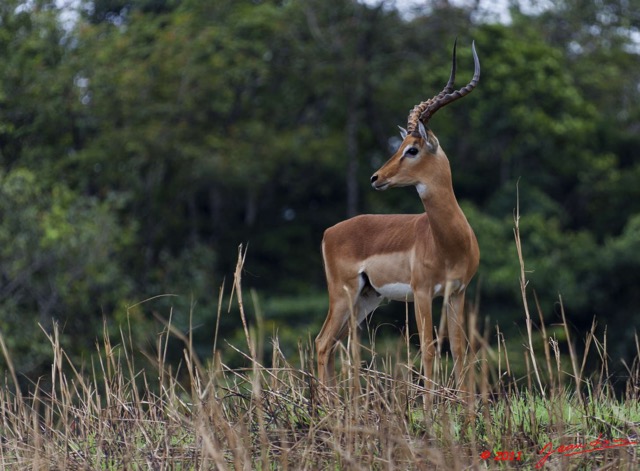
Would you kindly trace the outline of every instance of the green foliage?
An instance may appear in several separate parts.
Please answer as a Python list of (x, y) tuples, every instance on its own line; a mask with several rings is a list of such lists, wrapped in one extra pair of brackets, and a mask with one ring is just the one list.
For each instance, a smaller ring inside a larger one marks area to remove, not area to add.
[[(475, 39), (482, 66), (481, 84), (468, 98), (438, 113), (431, 125), (451, 160), (455, 189), (480, 242), (482, 257), (478, 284), (482, 313), (509, 328), (522, 324), (517, 260), (513, 243), (513, 219), (518, 184), (523, 248), (532, 290), (536, 291), (545, 317), (556, 319), (560, 293), (570, 320), (577, 329), (587, 329), (594, 316), (621, 340), (617, 356), (633, 350), (633, 325), (637, 324), (638, 218), (640, 211), (640, 167), (637, 161), (640, 103), (638, 50), (632, 33), (638, 26), (620, 2), (561, 2), (537, 15), (512, 10), (512, 24), (486, 24), (472, 7), (459, 8), (432, 1), (411, 17), (384, 6), (347, 0), (247, 1), (84, 1), (77, 22), (61, 22), (61, 10), (51, 1), (0, 3), (0, 146), (1, 192), (0, 329), (25, 335), (10, 338), (26, 362), (21, 371), (37, 370), (38, 347), (29, 346), (38, 321), (47, 329), (53, 319), (62, 320), (67, 336), (83, 333), (77, 354), (89, 349), (103, 316), (116, 335), (119, 322), (130, 322), (142, 338), (150, 321), (136, 302), (149, 299), (155, 311), (173, 308), (177, 328), (186, 333), (191, 321), (200, 349), (210, 349), (220, 282), (234, 271), (238, 244), (249, 243), (245, 281), (265, 303), (265, 328), (281, 332), (282, 350), (294, 351), (298, 337), (314, 336), (326, 312), (320, 245), (323, 230), (353, 212), (421, 212), (414, 190), (373, 193), (367, 183), (371, 173), (386, 160), (411, 106), (439, 91), (448, 76), (450, 47), (460, 30), (458, 80), (461, 84), (471, 73), (470, 39)], [(237, 320), (222, 316), (220, 327), (224, 339), (244, 336)]]
[(111, 208), (117, 203), (108, 199), (104, 201), (77, 194), (63, 184), (57, 184), (50, 188), (43, 187), (33, 172), (18, 168), (6, 173), (0, 173), (0, 281), (0, 309), (3, 314), (0, 320), (0, 330), (7, 339), (8, 347), (21, 359), (20, 369), (26, 371), (39, 367), (43, 352), (39, 347), (42, 334), (37, 324), (47, 331), (55, 320), (63, 326), (64, 335), (77, 340), (75, 354), (81, 353), (93, 345), (95, 337), (100, 328), (102, 315), (108, 315), (127, 297), (130, 283), (114, 255), (130, 242), (130, 232), (118, 225)]
[[(483, 65), (485, 84), (477, 90), (484, 105), (474, 107), (470, 116), (470, 128), (484, 129), (471, 146), (476, 157), (475, 166), (482, 166), (482, 174), (500, 188), (522, 177), (558, 202), (564, 203), (573, 193), (577, 178), (595, 159), (589, 143), (595, 131), (595, 107), (584, 98), (574, 84), (571, 76), (564, 66), (563, 52), (548, 45), (534, 28), (521, 27), (516, 30), (499, 25), (489, 25), (479, 29), (477, 40), (483, 51)], [(492, 187), (484, 179), (475, 181), (475, 185), (490, 191)], [(491, 191), (487, 196), (491, 199), (494, 195)]]
[(634, 350), (634, 346), (637, 339), (637, 330), (630, 327), (635, 325), (638, 315), (638, 308), (640, 301), (640, 295), (636, 289), (629, 288), (640, 284), (640, 272), (638, 268), (640, 264), (640, 215), (636, 214), (630, 218), (621, 235), (617, 237), (607, 238), (595, 261), (597, 270), (588, 274), (585, 278), (589, 281), (587, 287), (592, 296), (592, 304), (593, 312), (606, 326), (626, 326), (616, 332), (617, 341), (612, 349), (614, 357), (628, 358)]

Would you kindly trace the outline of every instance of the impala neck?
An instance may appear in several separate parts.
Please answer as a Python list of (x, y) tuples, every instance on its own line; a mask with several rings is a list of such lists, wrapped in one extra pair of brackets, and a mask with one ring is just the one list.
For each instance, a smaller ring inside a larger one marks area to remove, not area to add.
[(425, 210), (429, 217), (429, 222), (432, 234), (436, 242), (439, 247), (460, 247), (461, 244), (466, 245), (470, 228), (467, 220), (458, 203), (454, 193), (450, 173), (448, 177), (435, 182), (431, 182), (427, 185), (421, 183), (415, 186), (424, 206)]

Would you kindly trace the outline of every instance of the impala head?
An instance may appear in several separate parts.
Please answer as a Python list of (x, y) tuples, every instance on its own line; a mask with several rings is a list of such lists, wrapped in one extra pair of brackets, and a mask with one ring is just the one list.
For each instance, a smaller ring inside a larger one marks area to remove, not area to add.
[(473, 78), (466, 86), (458, 90), (453, 89), (455, 79), (456, 67), (456, 43), (454, 43), (452, 65), (449, 81), (441, 92), (428, 100), (416, 105), (410, 112), (406, 129), (400, 127), (401, 135), (403, 140), (395, 154), (371, 177), (371, 185), (378, 190), (383, 190), (394, 187), (415, 185), (421, 193), (427, 189), (434, 179), (445, 178), (450, 179), (450, 170), (448, 161), (446, 156), (440, 147), (437, 139), (427, 125), (429, 120), (439, 109), (471, 92), (478, 83), (480, 76), (480, 66), (474, 43), (472, 47), (475, 69)]

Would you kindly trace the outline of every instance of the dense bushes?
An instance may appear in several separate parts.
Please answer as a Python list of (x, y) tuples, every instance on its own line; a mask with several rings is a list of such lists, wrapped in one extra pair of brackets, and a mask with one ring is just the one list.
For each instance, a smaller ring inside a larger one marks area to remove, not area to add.
[[(438, 91), (448, 76), (450, 46), (459, 35), (459, 81), (471, 75), (470, 41), (475, 38), (483, 67), (480, 85), (468, 98), (438, 114), (431, 124), (452, 162), (455, 188), (481, 244), (481, 314), (509, 329), (522, 324), (512, 227), (519, 186), (522, 237), (531, 286), (538, 294), (544, 315), (555, 320), (559, 292), (575, 328), (589, 326), (594, 316), (616, 337), (615, 355), (633, 351), (633, 327), (639, 321), (637, 293), (640, 198), (637, 182), (638, 66), (633, 19), (614, 2), (592, 2), (605, 13), (564, 2), (534, 16), (513, 10), (510, 24), (483, 23), (480, 11), (434, 4), (411, 14), (368, 3), (307, 1), (83, 2), (75, 21), (51, 2), (8, 1), (0, 5), (0, 194), (0, 327), (13, 350), (26, 360), (20, 371), (37, 371), (40, 363), (38, 321), (46, 330), (56, 318), (65, 334), (78, 339), (76, 355), (88, 353), (105, 319), (117, 335), (119, 321), (139, 323), (139, 335), (153, 337), (152, 313), (173, 314), (176, 325), (188, 330), (191, 315), (201, 349), (211, 348), (221, 282), (233, 273), (239, 243), (249, 243), (244, 284), (255, 289), (269, 323), (293, 352), (297, 338), (314, 335), (323, 318), (324, 279), (319, 247), (323, 229), (355, 212), (415, 212), (423, 210), (413, 191), (371, 192), (367, 184), (370, 174), (387, 158), (409, 107)], [(241, 335), (236, 318), (221, 317), (221, 337)], [(161, 297), (130, 310), (133, 304), (165, 293), (179, 296)]]

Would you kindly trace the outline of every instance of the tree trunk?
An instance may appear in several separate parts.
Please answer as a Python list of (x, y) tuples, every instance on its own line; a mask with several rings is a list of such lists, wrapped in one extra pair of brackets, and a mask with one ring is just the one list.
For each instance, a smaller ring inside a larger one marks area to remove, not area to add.
[(358, 108), (355, 97), (351, 101), (347, 118), (346, 129), (347, 170), (346, 175), (347, 201), (346, 200), (347, 217), (352, 217), (358, 214), (359, 197), (358, 186), (359, 150), (357, 135), (359, 122), (358, 115)]

